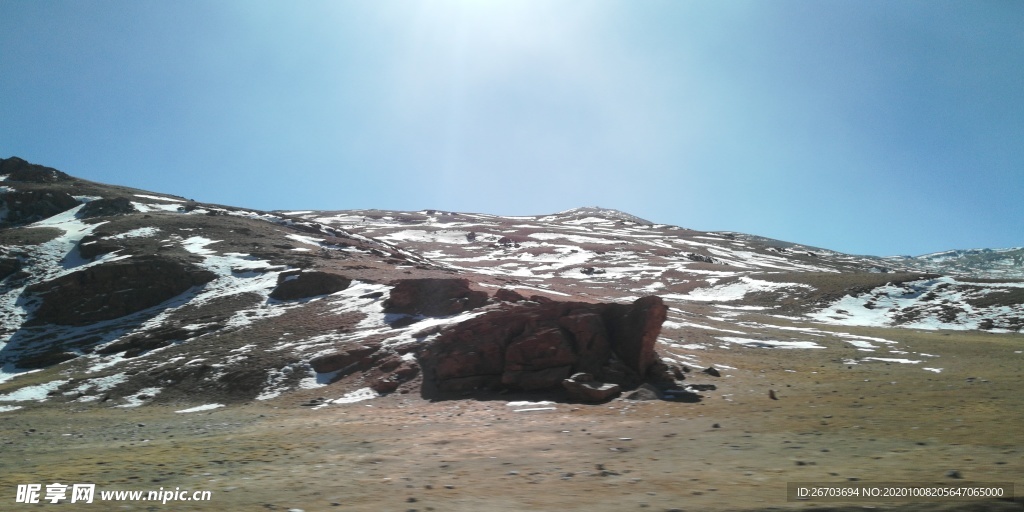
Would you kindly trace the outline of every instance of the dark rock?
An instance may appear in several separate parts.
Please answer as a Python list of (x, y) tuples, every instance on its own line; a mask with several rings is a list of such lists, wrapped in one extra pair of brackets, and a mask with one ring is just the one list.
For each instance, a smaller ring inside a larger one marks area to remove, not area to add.
[(635, 390), (627, 395), (626, 398), (632, 400), (641, 400), (645, 401), (654, 400), (658, 400), (662, 398), (662, 393), (658, 388), (650, 384), (645, 383)]
[(628, 367), (642, 376), (646, 375), (649, 367), (659, 361), (655, 348), (657, 338), (660, 333), (662, 324), (667, 317), (667, 308), (660, 297), (648, 296), (637, 299), (631, 306), (614, 304), (610, 312), (612, 318), (608, 321), (610, 337), (616, 340), (615, 351)]
[(269, 296), (277, 300), (294, 300), (330, 294), (349, 288), (352, 280), (342, 275), (319, 271), (302, 271), (304, 272), (281, 273), (278, 278), (278, 284)]
[(213, 273), (179, 261), (155, 256), (147, 256), (121, 260), (94, 266), (26, 287), (25, 294), (38, 296), (43, 300), (27, 325), (37, 325), (49, 323), (63, 325), (83, 325), (117, 318), (158, 305), (196, 286), (208, 283), (217, 277)]
[(685, 256), (692, 261), (708, 263), (718, 263), (715, 259), (709, 256), (692, 253), (689, 253)]
[(670, 389), (663, 392), (663, 400), (682, 402), (693, 403), (701, 402), (702, 396), (688, 389)]
[(662, 389), (672, 389), (679, 388), (680, 384), (677, 381), (677, 376), (685, 377), (684, 373), (676, 367), (668, 365), (658, 360), (648, 368), (648, 381)]
[(720, 377), (721, 375), (719, 371), (713, 367), (708, 367), (708, 368), (702, 371), (702, 373), (712, 376), (716, 377)]
[(384, 394), (393, 392), (400, 386), (401, 382), (387, 377), (374, 381), (369, 387), (376, 392)]
[(378, 364), (377, 368), (384, 372), (390, 372), (394, 370), (400, 366), (403, 362), (400, 358), (392, 356), (384, 359)]
[(193, 336), (193, 332), (177, 327), (168, 326), (126, 337), (96, 350), (96, 353), (106, 355), (123, 352), (125, 357), (135, 357), (147, 351), (170, 345), (174, 340), (185, 340)]
[(413, 324), (418, 322), (424, 318), (415, 316), (407, 315), (400, 315), (398, 318), (388, 321), (387, 322), (390, 327), (395, 328), (399, 328), (406, 327)]
[(78, 242), (78, 250), (80, 255), (83, 259), (92, 260), (101, 255), (110, 253), (124, 249), (124, 246), (117, 242), (106, 238), (107, 234), (91, 234), (84, 237)]
[(520, 244), (518, 240), (505, 236), (497, 240), (497, 245), (507, 249), (510, 248), (519, 248)]
[(121, 215), (138, 212), (128, 198), (121, 197), (110, 199), (99, 199), (86, 203), (78, 213), (79, 218), (88, 218), (104, 216)]
[(397, 313), (413, 315), (440, 316), (449, 316), (480, 307), (486, 303), (488, 296), (486, 292), (471, 290), (468, 279), (423, 278), (425, 279), (406, 279), (397, 281), (388, 298), (384, 303), (384, 312), (389, 313)]
[(22, 263), (20, 259), (13, 257), (6, 257), (4, 258), (0, 258), (0, 280), (4, 279), (22, 269)]
[(671, 364), (669, 367), (673, 373), (673, 377), (677, 380), (685, 380), (685, 373), (689, 371), (689, 368), (676, 366)]
[(360, 297), (358, 298), (365, 299), (374, 299), (379, 298), (383, 296), (383, 292), (373, 292), (358, 296)]
[(316, 373), (328, 373), (344, 369), (351, 365), (358, 364), (359, 366), (368, 368), (373, 362), (371, 355), (378, 351), (379, 346), (358, 346), (350, 348), (344, 351), (332, 354), (316, 357), (310, 360), (310, 364)]
[(690, 384), (685, 387), (689, 390), (696, 391), (712, 391), (717, 389), (717, 386), (713, 384)]
[(7, 181), (38, 183), (53, 183), (61, 181), (68, 181), (72, 179), (69, 175), (55, 169), (36, 164), (32, 164), (18, 157), (13, 157), (6, 159), (0, 159), (0, 175), (8, 175)]
[(4, 222), (9, 225), (25, 224), (38, 221), (53, 216), (71, 209), (79, 205), (79, 201), (65, 192), (38, 190), (30, 190), (26, 191), (17, 191), (9, 192), (0, 196), (0, 201), (8, 210)]
[(595, 381), (592, 375), (587, 373), (577, 373), (562, 382), (563, 387), (566, 389), (569, 399), (573, 401), (587, 403), (600, 403), (615, 398), (621, 394), (621, 389), (619, 385), (608, 383), (603, 383)]
[(501, 288), (495, 292), (494, 297), (498, 300), (506, 302), (517, 302), (522, 301), (527, 299), (516, 291), (504, 288)]
[(568, 376), (580, 372), (596, 375), (602, 382), (637, 386), (648, 374), (649, 369), (658, 359), (653, 347), (666, 313), (659, 297), (644, 297), (630, 305), (577, 303), (573, 302), (523, 303), (514, 307), (489, 312), (447, 329), (419, 353), (428, 380), (435, 383), (439, 391), (454, 391), (501, 385), (514, 389), (532, 390), (557, 389)]
[(542, 304), (552, 303), (556, 301), (546, 296), (537, 295), (532, 295), (529, 299), (530, 301)]
[(419, 365), (414, 362), (403, 362), (403, 364), (396, 369), (393, 373), (394, 376), (403, 381), (406, 381), (415, 377), (419, 374), (420, 370)]

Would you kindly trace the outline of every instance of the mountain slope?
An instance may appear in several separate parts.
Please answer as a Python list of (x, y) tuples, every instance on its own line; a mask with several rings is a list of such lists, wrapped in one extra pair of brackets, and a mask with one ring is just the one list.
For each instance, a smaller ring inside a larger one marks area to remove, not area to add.
[[(929, 274), (904, 261), (855, 256), (737, 233), (705, 232), (651, 223), (616, 210), (581, 208), (550, 215), (512, 217), (439, 211), (397, 212), (375, 210), (266, 212), (197, 202), (178, 197), (89, 182), (14, 158), (0, 162), (4, 172), (0, 242), (0, 360), (3, 370), (0, 400), (112, 401), (125, 406), (203, 396), (220, 401), (269, 399), (289, 390), (322, 387), (337, 380), (336, 390), (357, 391), (379, 377), (370, 366), (354, 372), (314, 365), (315, 360), (364, 346), (380, 347), (373, 364), (398, 357), (434, 338), (420, 333), (475, 317), (472, 312), (431, 319), (414, 315), (399, 322), (382, 307), (397, 279), (464, 277), (472, 288), (493, 296), (499, 288), (559, 301), (628, 303), (644, 295), (660, 295), (671, 309), (659, 342), (666, 361), (703, 365), (702, 352), (712, 347), (751, 343), (800, 346), (817, 328), (776, 329), (763, 319), (782, 318), (789, 322), (1019, 332), (1023, 326), (1022, 283), (981, 281)], [(846, 346), (852, 338), (841, 333), (828, 336), (833, 343)], [(41, 381), (33, 388), (19, 387), (19, 382)], [(742, 315), (756, 315), (760, 320), (744, 322)], [(491, 297), (489, 309), (502, 302)]]

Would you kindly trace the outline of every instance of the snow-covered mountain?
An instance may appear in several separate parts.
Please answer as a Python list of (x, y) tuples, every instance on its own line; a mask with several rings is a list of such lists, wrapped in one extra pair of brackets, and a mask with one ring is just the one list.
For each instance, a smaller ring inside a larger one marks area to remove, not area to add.
[[(100, 402), (125, 407), (204, 396), (220, 402), (271, 399), (292, 390), (332, 385), (356, 398), (375, 395), (366, 386), (404, 371), (415, 374), (415, 351), (445, 328), (502, 306), (496, 292), (503, 289), (534, 300), (627, 303), (646, 295), (659, 295), (670, 308), (658, 344), (665, 361), (696, 365), (731, 345), (804, 347), (835, 344), (883, 354), (900, 347), (840, 331), (823, 332), (820, 326), (871, 326), (1018, 332), (1024, 327), (1024, 283), (1018, 281), (1022, 249), (953, 252), (914, 258), (880, 258), (857, 256), (739, 233), (699, 231), (655, 223), (615, 210), (591, 207), (545, 215), (513, 217), (432, 210), (409, 212), (370, 210), (268, 212), (195, 202), (180, 197), (81, 180), (59, 171), (12, 158), (0, 161), (0, 405), (19, 408), (34, 402)], [(398, 279), (465, 279), (471, 289), (490, 297), (482, 310), (430, 316), (387, 313), (384, 306)], [(332, 358), (351, 363), (328, 371), (314, 362)]]
[(1024, 246), (1018, 248), (954, 250), (945, 251), (913, 257), (909, 256), (896, 256), (882, 259), (895, 266), (905, 266), (923, 269), (933, 273), (963, 275), (979, 278), (1004, 279), (1024, 279)]

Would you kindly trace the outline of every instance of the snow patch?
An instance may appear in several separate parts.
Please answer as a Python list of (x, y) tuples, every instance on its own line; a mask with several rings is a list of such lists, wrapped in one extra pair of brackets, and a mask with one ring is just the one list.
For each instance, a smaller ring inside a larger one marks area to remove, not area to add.
[(772, 348), (795, 349), (799, 348), (806, 349), (813, 349), (826, 348), (811, 341), (792, 341), (770, 340), (762, 340), (734, 337), (718, 337), (717, 339), (730, 343), (734, 343), (749, 346), (763, 348)]
[(224, 407), (224, 404), (215, 403), (211, 404), (207, 404), (194, 407), (186, 409), (174, 411), (177, 413), (186, 413), (197, 412), (219, 408)]

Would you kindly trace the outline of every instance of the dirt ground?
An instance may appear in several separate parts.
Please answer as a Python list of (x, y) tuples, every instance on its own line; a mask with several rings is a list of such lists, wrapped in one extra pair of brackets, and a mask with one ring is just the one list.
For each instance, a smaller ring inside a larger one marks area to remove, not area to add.
[(66, 510), (306, 510), (406, 511), (557, 510), (616, 511), (812, 509), (849, 510), (902, 506), (908, 510), (1022, 510), (1022, 502), (934, 502), (911, 508), (899, 502), (787, 501), (787, 482), (842, 482), (1013, 483), (1019, 497), (1024, 491), (1024, 399), (1021, 392), (1024, 342), (1022, 335), (858, 328), (843, 328), (847, 332), (898, 340), (904, 350), (939, 355), (942, 373), (925, 372), (919, 365), (880, 362), (845, 365), (849, 349), (792, 350), (737, 347), (700, 355), (723, 367), (721, 378), (692, 372), (688, 381), (717, 385), (699, 404), (617, 399), (603, 405), (557, 404), (513, 407), (506, 404), (519, 396), (427, 402), (414, 394), (396, 394), (368, 401), (314, 409), (300, 405), (315, 397), (338, 398), (330, 387), (294, 393), (272, 400), (184, 414), (175, 412), (204, 402), (125, 409), (96, 404), (26, 405), (24, 409), (0, 413), (0, 488), (5, 511), (59, 506), (14, 504), (18, 484), (95, 483), (98, 490), (142, 490), (175, 489), (213, 492), (208, 502), (95, 501), (92, 505), (64, 504)]

